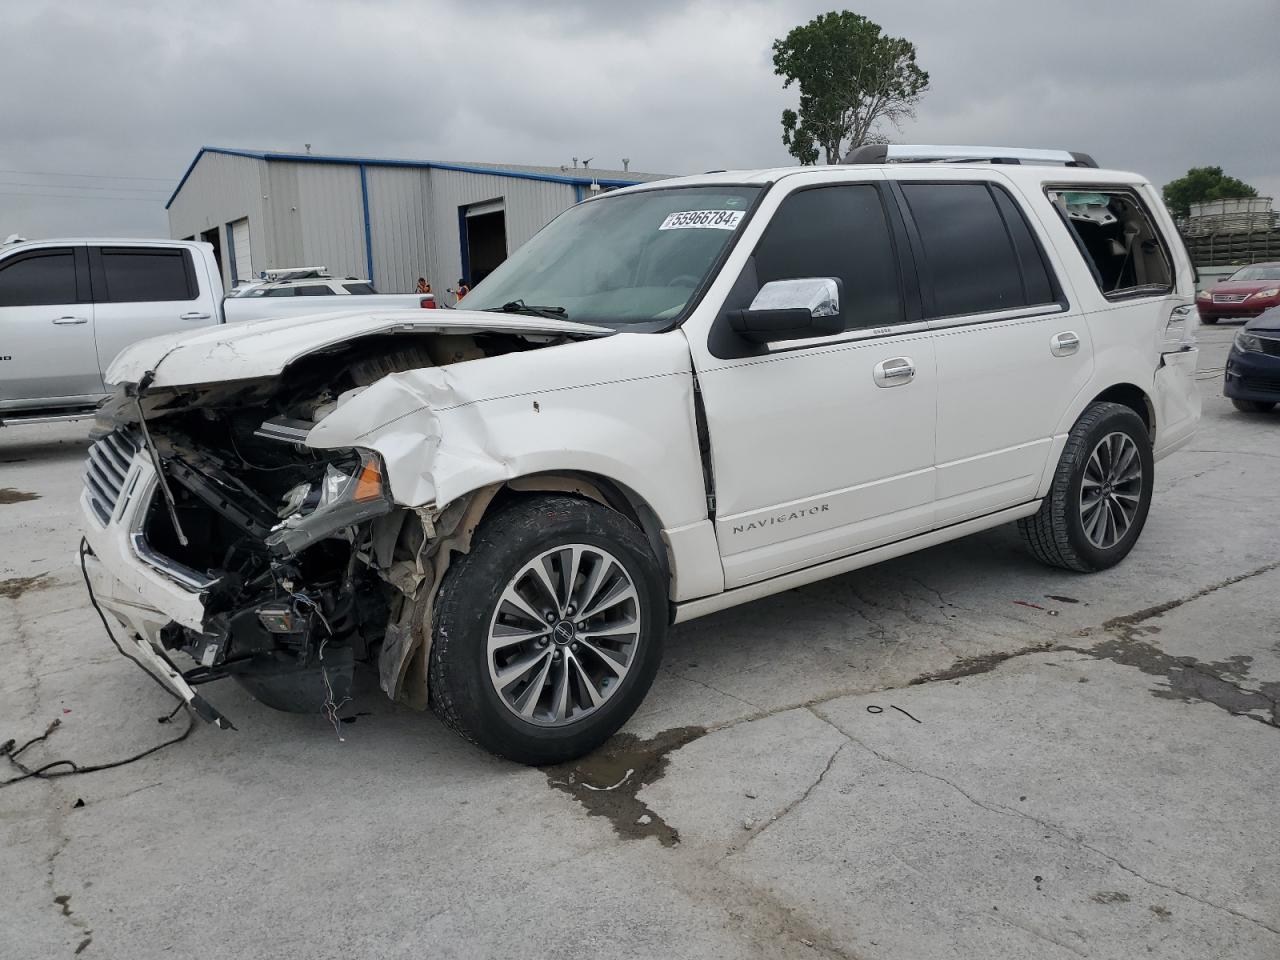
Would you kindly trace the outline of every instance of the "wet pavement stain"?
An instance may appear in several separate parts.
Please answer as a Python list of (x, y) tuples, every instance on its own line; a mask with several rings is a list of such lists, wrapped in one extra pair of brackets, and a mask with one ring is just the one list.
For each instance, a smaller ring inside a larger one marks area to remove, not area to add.
[[(1205, 662), (1192, 657), (1181, 657), (1168, 654), (1143, 641), (1117, 638), (1077, 652), (1138, 669), (1144, 673), (1165, 680), (1169, 687), (1152, 689), (1150, 693), (1158, 698), (1191, 702), (1196, 701), (1209, 703), (1235, 715), (1242, 715), (1280, 729), (1280, 682), (1261, 683), (1257, 691), (1244, 689), (1227, 677), (1232, 676), (1243, 678), (1247, 673), (1247, 664), (1252, 658), (1237, 656), (1225, 661)], [(1266, 713), (1265, 717), (1257, 716), (1257, 710)]]
[(1049, 642), (1031, 645), (1007, 652), (997, 652), (979, 656), (962, 658), (954, 662), (951, 666), (940, 671), (919, 675), (908, 682), (908, 686), (912, 686), (967, 677), (989, 672), (1006, 661), (1034, 653), (1049, 652), (1062, 649)]
[(0, 505), (5, 505), (36, 500), (41, 498), (39, 494), (19, 490), (15, 488), (4, 487), (0, 489)]
[(706, 727), (688, 726), (665, 731), (646, 741), (626, 733), (616, 734), (603, 746), (587, 756), (574, 761), (542, 768), (550, 786), (570, 795), (585, 807), (589, 815), (608, 818), (618, 836), (626, 839), (656, 838), (663, 846), (670, 847), (679, 843), (679, 833), (637, 797), (643, 787), (659, 780), (665, 774), (671, 752), (705, 735)]
[(1076, 604), (1080, 602), (1078, 599), (1062, 595), (1044, 595), (1048, 599), (1053, 600), (1061, 603)]
[(0, 580), (0, 599), (16, 599), (28, 591), (42, 589), (52, 585), (48, 578), (48, 573), (42, 573), (35, 576), (29, 577), (12, 578)]
[(1125, 903), (1130, 902), (1131, 898), (1128, 894), (1118, 891), (1100, 891), (1091, 895), (1090, 899), (1095, 902), (1102, 904)]

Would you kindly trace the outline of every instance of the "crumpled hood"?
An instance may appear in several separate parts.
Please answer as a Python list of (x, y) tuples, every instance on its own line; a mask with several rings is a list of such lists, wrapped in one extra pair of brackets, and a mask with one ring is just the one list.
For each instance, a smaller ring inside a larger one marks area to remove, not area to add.
[(383, 333), (445, 333), (468, 334), (487, 331), (586, 338), (613, 334), (611, 329), (561, 320), (477, 311), (409, 310), (368, 312), (332, 313), (221, 325), (187, 333), (165, 335), (140, 341), (124, 349), (106, 371), (107, 384), (137, 383), (148, 371), (155, 371), (154, 387), (184, 386), (277, 375), (298, 358), (357, 337)]

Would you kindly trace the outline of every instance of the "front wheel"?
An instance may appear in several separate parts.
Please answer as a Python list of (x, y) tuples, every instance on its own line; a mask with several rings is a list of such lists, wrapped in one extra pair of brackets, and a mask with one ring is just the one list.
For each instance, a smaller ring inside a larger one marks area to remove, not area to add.
[(1112, 402), (1098, 402), (1088, 407), (1070, 431), (1049, 492), (1036, 515), (1018, 521), (1021, 534), (1032, 554), (1046, 564), (1080, 572), (1095, 572), (1115, 565), (1127, 555), (1139, 537), (1150, 506), (1154, 477), (1151, 437), (1143, 420), (1130, 408)]
[(657, 670), (666, 629), (667, 609), (662, 572), (642, 532), (622, 515), (598, 503), (554, 495), (515, 501), (484, 520), (473, 539), (470, 551), (452, 563), (435, 602), (428, 680), (436, 713), (460, 735), (505, 758), (527, 764), (551, 764), (575, 758), (599, 746), (629, 718), (644, 697)]
[(1232, 399), (1232, 403), (1237, 410), (1244, 412), (1248, 412), (1263, 413), (1271, 411), (1276, 406), (1276, 402), (1272, 401), (1262, 401), (1238, 399)]
[(1204, 324), (1211, 325), (1216, 325), (1218, 322), (1218, 317), (1206, 316), (1202, 314), (1200, 317), (1200, 321)]

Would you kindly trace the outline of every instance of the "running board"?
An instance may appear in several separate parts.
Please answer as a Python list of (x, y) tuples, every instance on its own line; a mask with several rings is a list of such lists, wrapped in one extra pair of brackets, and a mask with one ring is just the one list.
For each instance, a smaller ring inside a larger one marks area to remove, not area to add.
[(676, 604), (673, 623), (680, 623), (744, 603), (862, 568), (1032, 515), (1040, 508), (1041, 500), (1032, 502), (952, 525), (889, 544), (792, 572), (763, 581), (734, 588), (711, 596)]
[(43, 413), (37, 412), (30, 415), (0, 416), (0, 427), (67, 422), (94, 418), (97, 412), (97, 407), (70, 412), (50, 413)]

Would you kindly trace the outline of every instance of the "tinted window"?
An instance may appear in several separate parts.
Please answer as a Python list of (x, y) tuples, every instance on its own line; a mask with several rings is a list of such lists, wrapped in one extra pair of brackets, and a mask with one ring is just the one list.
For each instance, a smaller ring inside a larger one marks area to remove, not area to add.
[(271, 297), (291, 296), (295, 296), (295, 287), (278, 287), (268, 288), (255, 295)]
[(770, 222), (755, 252), (755, 269), (760, 286), (773, 280), (830, 277), (840, 279), (842, 287), (842, 313), (846, 329), (896, 324), (903, 320), (897, 260), (890, 230), (877, 187), (871, 185), (844, 185), (798, 191), (786, 198)]
[(75, 303), (77, 299), (74, 254), (69, 248), (37, 251), (0, 262), (0, 307), (31, 306)]
[(1057, 292), (1041, 250), (1021, 209), (1002, 188), (992, 186), (992, 191), (1014, 246), (1022, 277), (1025, 303), (1032, 305), (1051, 303), (1057, 301)]
[(183, 250), (167, 249), (101, 248), (101, 260), (104, 291), (96, 291), (99, 302), (149, 302), (194, 300), (199, 293), (190, 278), (188, 267), (189, 253)]
[(921, 238), (927, 273), (932, 282), (933, 304), (931, 316), (942, 317), (1005, 310), (1027, 305), (1028, 300), (1024, 290), (1018, 255), (997, 205), (985, 183), (922, 184), (904, 183), (900, 184)]
[(320, 296), (333, 295), (332, 289), (327, 285), (305, 285), (294, 288), (294, 296)]
[(357, 295), (374, 295), (376, 292), (372, 285), (368, 283), (345, 283), (343, 285), (348, 294)]

